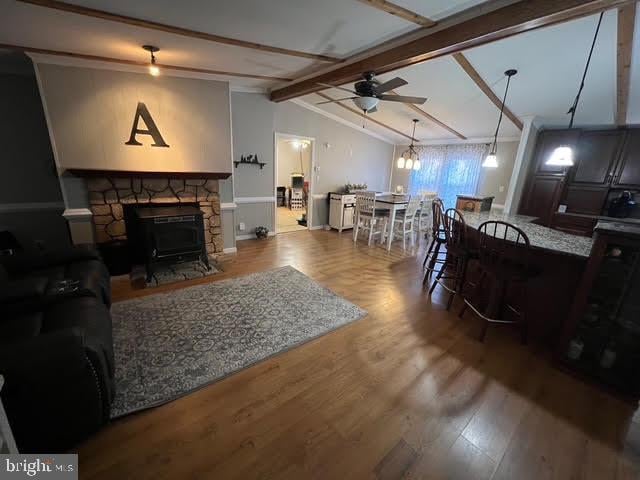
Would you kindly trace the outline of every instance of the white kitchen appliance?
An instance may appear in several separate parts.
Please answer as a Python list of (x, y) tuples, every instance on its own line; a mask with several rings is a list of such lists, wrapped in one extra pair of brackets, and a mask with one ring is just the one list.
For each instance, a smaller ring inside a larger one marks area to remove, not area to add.
[(355, 214), (356, 194), (330, 193), (330, 201), (329, 224), (331, 228), (336, 229), (341, 232), (345, 229), (353, 228), (355, 220)]

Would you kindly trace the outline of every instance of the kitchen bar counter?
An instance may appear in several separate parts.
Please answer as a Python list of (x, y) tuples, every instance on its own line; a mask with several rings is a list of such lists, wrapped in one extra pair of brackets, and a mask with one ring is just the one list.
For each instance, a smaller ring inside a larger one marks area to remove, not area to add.
[(509, 215), (501, 213), (489, 212), (474, 213), (472, 212), (464, 212), (464, 218), (467, 226), (477, 229), (482, 222), (491, 221), (501, 221), (513, 224), (520, 228), (528, 237), (532, 248), (538, 249), (585, 258), (589, 257), (592, 244), (592, 238), (574, 235), (533, 223), (536, 219), (532, 217), (520, 215)]

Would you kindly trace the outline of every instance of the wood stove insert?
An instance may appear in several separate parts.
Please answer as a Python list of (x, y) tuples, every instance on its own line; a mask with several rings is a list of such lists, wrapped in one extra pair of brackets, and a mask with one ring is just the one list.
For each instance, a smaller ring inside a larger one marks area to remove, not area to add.
[(208, 270), (210, 268), (204, 240), (203, 212), (196, 206), (146, 206), (135, 209), (135, 217), (139, 234), (137, 240), (139, 241), (144, 252), (147, 277), (147, 282), (151, 281), (155, 265), (164, 262), (179, 262), (198, 259), (203, 262)]

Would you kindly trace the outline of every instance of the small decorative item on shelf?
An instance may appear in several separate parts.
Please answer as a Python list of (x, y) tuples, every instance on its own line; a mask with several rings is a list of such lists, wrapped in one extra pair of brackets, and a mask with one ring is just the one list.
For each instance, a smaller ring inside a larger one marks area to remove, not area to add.
[(366, 191), (368, 188), (367, 184), (356, 184), (347, 183), (344, 187), (344, 193), (354, 193), (360, 191)]
[(251, 154), (249, 155), (243, 155), (241, 156), (239, 161), (234, 161), (234, 165), (236, 169), (240, 164), (244, 164), (255, 165), (260, 166), (260, 169), (263, 169), (264, 165), (266, 165), (267, 164), (263, 162), (259, 162), (257, 154)]
[(268, 227), (263, 226), (259, 226), (255, 228), (255, 233), (257, 238), (259, 239), (263, 239), (267, 238), (269, 231)]

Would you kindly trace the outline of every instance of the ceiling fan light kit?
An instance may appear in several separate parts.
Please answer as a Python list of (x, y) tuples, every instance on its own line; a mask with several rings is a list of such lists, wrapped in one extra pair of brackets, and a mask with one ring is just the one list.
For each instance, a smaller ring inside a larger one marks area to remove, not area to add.
[[(574, 119), (582, 91), (584, 87), (585, 81), (594, 49), (598, 36), (604, 13), (605, 12), (601, 12), (598, 21), (587, 60), (582, 78), (579, 87), (578, 92), (572, 105), (567, 113), (571, 114), (569, 125), (569, 129), (573, 128)], [(545, 163), (551, 166), (559, 166), (570, 167), (574, 165), (574, 155), (573, 146), (564, 144), (556, 147)]]
[(353, 99), (354, 104), (360, 109), (367, 112), (371, 110), (378, 105), (380, 99), (373, 97), (362, 96), (364, 97), (357, 97)]
[(344, 98), (325, 101), (317, 103), (317, 105), (338, 102), (346, 100), (352, 100), (357, 107), (365, 113), (372, 113), (376, 112), (379, 101), (391, 101), (403, 103), (422, 104), (426, 101), (426, 98), (391, 94), (385, 94), (389, 91), (408, 84), (403, 78), (396, 77), (386, 82), (380, 83), (375, 77), (375, 72), (367, 72), (362, 75), (364, 79), (355, 83), (353, 89), (333, 85), (324, 83), (317, 84), (329, 88), (335, 88), (352, 94), (355, 96)]
[(507, 81), (504, 94), (501, 105), (499, 117), (490, 151), (483, 162), (481, 167), (488, 168), (497, 168), (499, 165), (497, 155), (497, 139), (503, 115), (511, 78), (518, 73), (516, 69), (510, 69), (504, 72), (504, 73), (507, 78)]

